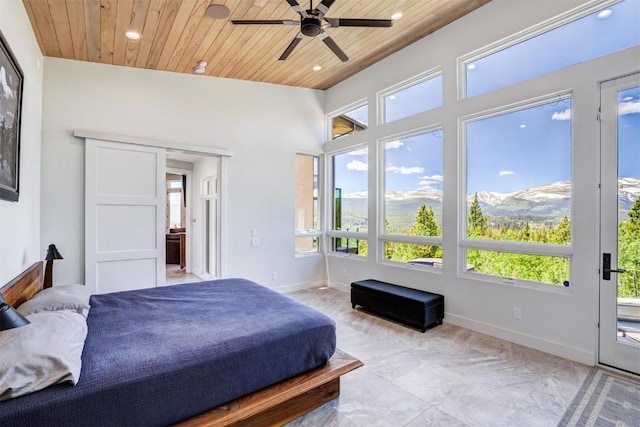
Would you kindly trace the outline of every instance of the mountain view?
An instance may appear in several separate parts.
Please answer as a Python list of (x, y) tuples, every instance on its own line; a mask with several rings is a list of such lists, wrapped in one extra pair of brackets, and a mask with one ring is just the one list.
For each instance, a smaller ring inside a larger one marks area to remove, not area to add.
[[(506, 217), (515, 218), (521, 221), (528, 221), (532, 224), (538, 223), (555, 224), (565, 215), (571, 216), (570, 181), (560, 181), (551, 184), (509, 193), (503, 193), (483, 191), (477, 193), (479, 203), (484, 215), (497, 219)], [(420, 206), (424, 202), (431, 206), (439, 223), (441, 223), (442, 207), (442, 192), (438, 190), (422, 190), (424, 191), (387, 192), (385, 208), (388, 222), (395, 227), (411, 227), (415, 220), (415, 215)], [(367, 210), (366, 193), (343, 194), (342, 220), (343, 228), (353, 230), (366, 224)], [(618, 182), (620, 217), (623, 220), (636, 199), (640, 198), (640, 180), (633, 178), (620, 178)], [(467, 203), (471, 204), (475, 194), (469, 194)]]

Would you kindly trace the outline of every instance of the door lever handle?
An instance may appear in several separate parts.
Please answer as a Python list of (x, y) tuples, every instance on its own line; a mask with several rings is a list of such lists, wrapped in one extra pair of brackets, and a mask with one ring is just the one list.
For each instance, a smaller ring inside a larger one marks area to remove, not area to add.
[(626, 269), (604, 269), (604, 272), (615, 273), (625, 273), (626, 271)]
[(611, 254), (609, 253), (603, 253), (603, 280), (610, 280), (610, 273), (624, 273), (627, 271), (624, 269), (612, 269), (611, 266)]

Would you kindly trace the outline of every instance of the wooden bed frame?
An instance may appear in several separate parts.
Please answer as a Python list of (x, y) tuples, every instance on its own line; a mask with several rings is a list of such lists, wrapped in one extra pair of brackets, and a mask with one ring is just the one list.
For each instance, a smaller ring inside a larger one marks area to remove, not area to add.
[[(340, 377), (364, 364), (360, 361), (338, 349), (326, 365), (306, 372), (230, 402), (178, 423), (177, 426), (183, 427), (256, 425), (265, 426), (281, 425), (298, 417), (338, 397), (340, 393)], [(28, 300), (43, 288), (43, 262), (37, 262), (0, 289), (0, 292), (8, 303), (15, 307)]]

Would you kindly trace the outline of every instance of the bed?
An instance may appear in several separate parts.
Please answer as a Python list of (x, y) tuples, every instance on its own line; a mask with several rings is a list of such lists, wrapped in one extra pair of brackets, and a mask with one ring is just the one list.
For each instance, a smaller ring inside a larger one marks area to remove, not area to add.
[[(213, 281), (91, 296), (91, 310), (86, 319), (88, 331), (82, 354), (82, 369), (77, 385), (57, 384), (27, 395), (0, 402), (0, 425), (176, 425), (191, 426), (218, 425), (278, 425), (293, 419), (337, 397), (340, 391), (340, 376), (362, 365), (359, 361), (335, 348), (335, 324), (328, 317), (285, 296), (243, 278)], [(42, 289), (42, 263), (36, 263), (0, 290), (6, 300), (15, 307), (31, 298)]]

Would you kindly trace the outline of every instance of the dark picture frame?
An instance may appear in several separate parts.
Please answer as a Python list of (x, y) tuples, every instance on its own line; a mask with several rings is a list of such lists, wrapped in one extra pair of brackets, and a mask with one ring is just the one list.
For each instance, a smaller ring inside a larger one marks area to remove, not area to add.
[(0, 199), (17, 202), (19, 197), (19, 183), (21, 118), (23, 83), (24, 75), (4, 36), (0, 30)]

